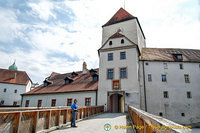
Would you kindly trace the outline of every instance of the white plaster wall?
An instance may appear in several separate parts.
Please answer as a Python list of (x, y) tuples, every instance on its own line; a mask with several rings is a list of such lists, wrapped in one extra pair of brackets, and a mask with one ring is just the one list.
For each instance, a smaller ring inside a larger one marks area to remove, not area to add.
[[(107, 92), (109, 91), (113, 91), (112, 88), (112, 80), (109, 80), (107, 78), (107, 69), (112, 68), (114, 69), (114, 78), (113, 80), (120, 80), (121, 88), (120, 92), (121, 91), (124, 91), (128, 93), (132, 93), (140, 95), (139, 94), (139, 88), (138, 69), (138, 53), (136, 48), (129, 48), (131, 49), (117, 50), (104, 52), (100, 52), (100, 65), (99, 70), (98, 95), (98, 105), (107, 105)], [(122, 67), (127, 67), (127, 78), (125, 79), (120, 79), (120, 68)], [(125, 50), (126, 54), (126, 59), (124, 60), (120, 60), (120, 52), (124, 52)], [(112, 52), (113, 54), (113, 61), (107, 61), (107, 54)], [(133, 97), (132, 101), (136, 101), (137, 105), (139, 104), (139, 99), (138, 101), (139, 96), (137, 97)], [(130, 105), (130, 103), (127, 103), (129, 102), (125, 100), (125, 105)], [(132, 105), (132, 106), (136, 106), (136, 105)]]
[(29, 107), (37, 107), (37, 104), (38, 100), (42, 100), (42, 105), (40, 106), (45, 107), (50, 107), (51, 105), (51, 103), (52, 99), (56, 99), (56, 106), (66, 106), (67, 104), (67, 98), (74, 98), (71, 100), (77, 99), (78, 101), (78, 106), (85, 106), (85, 98), (87, 97), (91, 97), (91, 106), (95, 106), (96, 104), (96, 91), (89, 91), (85, 92), (78, 92), (62, 93), (47, 94), (33, 95), (24, 95), (23, 98), (22, 107), (26, 106), (25, 105), (26, 100), (29, 100)]
[[(10, 84), (4, 83), (0, 83), (0, 101), (3, 100), (4, 100), (4, 105), (13, 105), (13, 102), (16, 101), (17, 101), (17, 105), (20, 105), (21, 103), (21, 95), (19, 95), (26, 92), (26, 86), (24, 85)], [(4, 88), (8, 89), (6, 90), (8, 91), (4, 92)], [(17, 93), (13, 92), (16, 90), (14, 89), (17, 89)]]
[[(147, 100), (147, 111), (156, 115), (159, 115), (159, 112), (163, 112), (164, 117), (178, 123), (183, 124), (188, 124), (198, 122), (200, 121), (200, 72), (199, 63), (182, 63), (184, 68), (182, 71), (179, 67), (180, 63), (176, 62), (167, 62), (168, 68), (169, 69), (164, 69), (163, 62), (149, 62), (148, 61), (149, 65), (145, 65), (145, 73)], [(185, 83), (184, 74), (189, 74), (190, 82), (191, 83)], [(167, 76), (167, 82), (162, 82), (161, 79), (161, 74), (166, 74)], [(163, 91), (168, 91), (169, 98), (164, 98), (163, 95)], [(148, 82), (147, 76), (148, 74), (152, 74), (152, 82)], [(190, 99), (187, 98), (187, 91), (191, 91), (192, 98)], [(181, 113), (185, 113), (185, 117), (181, 116)]]

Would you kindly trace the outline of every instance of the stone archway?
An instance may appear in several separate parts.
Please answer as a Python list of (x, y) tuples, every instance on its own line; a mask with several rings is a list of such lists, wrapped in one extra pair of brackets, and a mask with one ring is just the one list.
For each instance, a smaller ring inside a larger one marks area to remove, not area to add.
[(116, 93), (112, 94), (111, 94), (109, 98), (110, 104), (109, 103), (109, 108), (110, 112), (115, 113), (123, 113), (124, 111), (124, 95)]

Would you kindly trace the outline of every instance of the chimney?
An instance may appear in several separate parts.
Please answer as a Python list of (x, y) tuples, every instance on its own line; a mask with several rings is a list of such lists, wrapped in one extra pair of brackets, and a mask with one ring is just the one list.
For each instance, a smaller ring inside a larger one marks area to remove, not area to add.
[(87, 65), (85, 61), (84, 60), (83, 65), (82, 73), (85, 74), (87, 73)]
[(17, 74), (17, 72), (14, 72), (14, 80), (16, 78)]

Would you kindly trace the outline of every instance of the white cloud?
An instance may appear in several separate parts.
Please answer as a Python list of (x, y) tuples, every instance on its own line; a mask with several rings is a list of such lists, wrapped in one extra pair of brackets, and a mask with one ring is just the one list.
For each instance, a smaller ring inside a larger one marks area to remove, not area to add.
[(30, 3), (28, 4), (32, 9), (33, 10), (32, 15), (38, 15), (40, 19), (42, 19), (46, 21), (50, 18), (49, 17), (57, 18), (56, 17), (56, 16), (52, 11), (52, 10), (54, 6), (52, 5), (54, 4), (49, 1), (43, 1), (45, 0), (41, 1), (38, 3)]

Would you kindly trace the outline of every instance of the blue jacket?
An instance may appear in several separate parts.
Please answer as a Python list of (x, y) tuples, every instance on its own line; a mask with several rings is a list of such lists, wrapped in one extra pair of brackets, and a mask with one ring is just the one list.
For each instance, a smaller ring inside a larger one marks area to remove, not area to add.
[(72, 110), (77, 109), (78, 109), (77, 103), (73, 103), (71, 107)]

